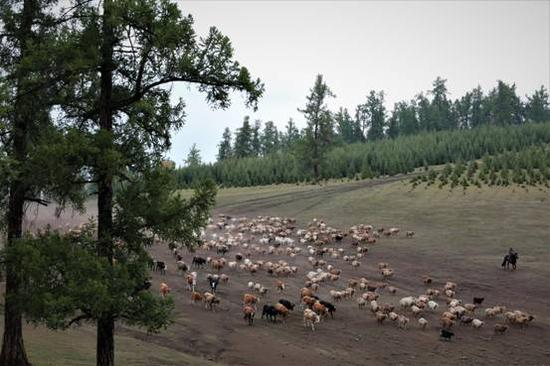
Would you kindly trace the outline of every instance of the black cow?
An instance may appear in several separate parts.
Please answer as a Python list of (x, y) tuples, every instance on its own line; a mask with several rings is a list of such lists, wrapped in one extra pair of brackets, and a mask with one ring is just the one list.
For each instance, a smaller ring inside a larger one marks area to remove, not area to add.
[(197, 267), (201, 267), (205, 265), (207, 260), (201, 257), (197, 257), (195, 256), (192, 261), (192, 266)]
[(289, 310), (291, 311), (295, 309), (294, 308), (295, 305), (289, 301), (285, 299), (280, 299), (278, 302), (284, 306)]
[(440, 339), (442, 340), (451, 341), (451, 339), (454, 335), (454, 333), (450, 331), (445, 329), (441, 329), (440, 335)]
[(331, 318), (333, 318), (333, 314), (336, 310), (336, 307), (332, 304), (329, 302), (322, 300), (319, 301), (319, 302), (326, 307), (327, 310), (331, 316)]
[(271, 320), (272, 322), (276, 322), (276, 318), (278, 314), (278, 312), (274, 306), (272, 305), (267, 305), (267, 304), (263, 306), (263, 309), (261, 318), (263, 319), (264, 317), (265, 316), (267, 320)]

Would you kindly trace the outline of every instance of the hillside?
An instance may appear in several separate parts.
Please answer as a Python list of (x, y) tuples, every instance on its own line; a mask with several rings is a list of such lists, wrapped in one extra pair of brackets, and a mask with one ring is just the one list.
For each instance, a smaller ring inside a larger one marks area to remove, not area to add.
[[(313, 218), (323, 219), (330, 225), (340, 228), (367, 222), (376, 226), (395, 226), (417, 232), (414, 238), (383, 239), (372, 247), (358, 272), (350, 273), (348, 267), (345, 278), (362, 276), (377, 279), (376, 262), (387, 261), (396, 269), (396, 275), (390, 282), (404, 292), (423, 291), (421, 275), (428, 274), (438, 281), (454, 280), (459, 284), (459, 296), (466, 299), (481, 294), (487, 298), (487, 305), (505, 304), (511, 309), (524, 309), (537, 317), (527, 330), (512, 329), (502, 337), (495, 337), (490, 326), (477, 332), (467, 327), (456, 327), (457, 338), (450, 344), (439, 342), (437, 335), (437, 320), (430, 316), (431, 328), (422, 333), (413, 321), (407, 331), (401, 331), (391, 325), (377, 326), (369, 311), (359, 312), (353, 300), (339, 304), (335, 320), (322, 321), (314, 335), (302, 326), (299, 310), (284, 323), (272, 324), (261, 320), (259, 314), (253, 327), (248, 327), (241, 318), (240, 300), (249, 279), (271, 286), (273, 278), (262, 272), (254, 276), (240, 272), (229, 272), (231, 283), (220, 288), (219, 295), (222, 300), (219, 311), (211, 314), (201, 306), (192, 306), (180, 275), (175, 272), (172, 255), (165, 246), (152, 248), (152, 255), (169, 263), (168, 276), (154, 275), (154, 290), (161, 280), (170, 283), (176, 303), (176, 322), (166, 331), (154, 336), (121, 326), (116, 350), (119, 363), (135, 365), (186, 365), (207, 364), (207, 358), (222, 364), (249, 365), (278, 365), (282, 362), (307, 365), (330, 365), (338, 358), (342, 364), (364, 364), (366, 357), (373, 364), (402, 363), (427, 364), (435, 361), (453, 365), (468, 363), (507, 364), (518, 362), (525, 365), (544, 364), (548, 359), (544, 341), (550, 336), (550, 317), (547, 300), (550, 296), (546, 278), (550, 276), (547, 239), (550, 235), (550, 201), (547, 190), (537, 189), (524, 190), (516, 186), (493, 188), (469, 188), (465, 194), (460, 190), (439, 189), (435, 187), (421, 187), (411, 190), (407, 176), (386, 179), (327, 184), (323, 186), (297, 185), (220, 189), (215, 214), (244, 215), (248, 217), (259, 215), (294, 216), (301, 228)], [(26, 327), (26, 345), (38, 365), (94, 365), (94, 333), (88, 326), (66, 332), (54, 332)], [(301, 268), (298, 276), (285, 279), (289, 288), (284, 296), (295, 302), (307, 268), (303, 256), (292, 261)], [(500, 270), (501, 257), (511, 245), (520, 253), (519, 271), (511, 272)], [(35, 223), (51, 220), (48, 212), (42, 210), (29, 219)], [(200, 270), (198, 286), (205, 291), (204, 275), (211, 269)], [(272, 290), (264, 301), (275, 302), (279, 295)], [(271, 346), (260, 354), (251, 350), (264, 346), (267, 341)], [(216, 255), (200, 249), (195, 255)], [(346, 282), (330, 284), (328, 288), (341, 287)], [(190, 262), (192, 254), (185, 253), (185, 261)], [(384, 301), (396, 301), (390, 297), (383, 294)], [(387, 352), (388, 343), (396, 348)], [(521, 354), (509, 350), (522, 349)], [(327, 288), (319, 292), (324, 297)]]

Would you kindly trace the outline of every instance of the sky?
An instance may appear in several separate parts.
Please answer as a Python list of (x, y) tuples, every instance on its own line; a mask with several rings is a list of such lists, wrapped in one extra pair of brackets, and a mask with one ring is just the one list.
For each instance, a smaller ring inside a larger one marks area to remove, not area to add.
[(359, 103), (363, 103), (370, 90), (384, 90), (388, 110), (399, 100), (409, 100), (422, 91), (429, 90), (437, 75), (446, 78), (451, 99), (457, 98), (478, 85), (488, 92), (500, 80), (516, 84), (518, 94), (523, 97), (543, 85), (548, 89), (550, 82), (550, 1), (305, 1), (267, 1), (257, 0), (237, 1), (179, 0), (178, 4), (184, 14), (193, 14), (197, 35), (206, 35), (210, 26), (215, 26), (231, 39), (237, 60), (265, 83), (265, 92), (256, 112), (245, 107), (243, 96), (238, 93), (232, 94), (232, 106), (225, 110), (213, 110), (198, 91), (186, 85), (173, 85), (173, 98), (186, 101), (186, 125), (174, 134), (172, 149), (167, 156), (181, 166), (192, 144), (196, 143), (205, 162), (212, 162), (216, 160), (217, 147), (226, 126), (233, 132), (241, 125), (245, 114), (253, 120), (273, 121), (281, 131), (291, 117), (301, 129), (306, 123), (298, 109), (303, 107), (317, 74), (321, 73), (336, 97), (327, 103), (333, 111), (345, 106), (351, 113)]

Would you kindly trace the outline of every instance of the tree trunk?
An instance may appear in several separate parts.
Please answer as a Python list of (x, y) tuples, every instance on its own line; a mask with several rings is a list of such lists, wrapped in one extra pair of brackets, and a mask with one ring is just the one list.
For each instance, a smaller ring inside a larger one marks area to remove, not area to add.
[[(112, 112), (113, 66), (113, 52), (114, 36), (111, 16), (112, 0), (104, 0), (103, 23), (102, 27), (103, 35), (103, 41), (101, 49), (101, 85), (99, 105), (99, 117), (100, 133), (105, 133), (107, 136), (100, 148), (103, 155), (108, 154), (113, 148), (112, 126), (113, 122)], [(113, 221), (112, 217), (113, 195), (113, 168), (108, 160), (98, 167), (98, 256), (106, 258), (109, 263), (113, 264), (113, 244), (112, 239)], [(108, 310), (98, 319), (97, 327), (96, 366), (114, 366), (114, 320), (112, 312)]]
[[(4, 330), (2, 348), (0, 355), (0, 366), (30, 366), (25, 350), (22, 331), (22, 313), (15, 298), (19, 290), (19, 284), (16, 267), (12, 263), (6, 262), (6, 269), (5, 309), (4, 316)], [(17, 244), (17, 240), (21, 238), (24, 212), (25, 196), (26, 191), (24, 171), (19, 171), (13, 179), (10, 185), (7, 218), (7, 248)], [(32, 95), (16, 97), (14, 108), (13, 135), (13, 156), (18, 163), (19, 170), (24, 166), (27, 154), (28, 126), (32, 121)], [(35, 0), (25, 0), (23, 5), (21, 23), (17, 36), (20, 49), (20, 59), (26, 58), (28, 42), (32, 37), (32, 26), (36, 13), (39, 8)], [(16, 85), (16, 92), (20, 91), (24, 82), (24, 76), (18, 75)]]
[(107, 317), (108, 316), (99, 320), (97, 324), (97, 339), (96, 358), (96, 362), (98, 366), (110, 365), (114, 365), (114, 321), (112, 317)]

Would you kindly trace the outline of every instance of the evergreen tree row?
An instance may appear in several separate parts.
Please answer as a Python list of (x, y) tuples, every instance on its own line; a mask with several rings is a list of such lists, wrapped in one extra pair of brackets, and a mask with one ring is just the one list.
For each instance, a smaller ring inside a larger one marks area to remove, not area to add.
[(209, 177), (222, 186), (247, 186), (286, 183), (310, 182), (318, 179), (361, 179), (412, 172), (415, 168), (479, 159), (486, 155), (504, 154), (508, 151), (519, 151), (532, 146), (539, 146), (550, 143), (550, 123), (528, 123), (517, 126), (482, 126), (476, 129), (432, 132), (362, 143), (347, 144), (333, 148), (325, 153), (319, 165), (319, 176), (315, 177), (315, 172), (310, 169), (310, 162), (302, 157), (301, 150), (306, 147), (306, 142), (299, 140), (295, 149), (266, 155), (262, 158), (250, 157), (238, 159), (228, 159), (209, 164), (175, 169), (174, 174), (180, 187), (191, 187), (194, 183)]
[(263, 156), (279, 151), (286, 151), (295, 148), (297, 140), (303, 140), (310, 148), (301, 152), (315, 155), (315, 159), (309, 158), (312, 163), (311, 169), (316, 170), (315, 160), (321, 158), (321, 152), (336, 146), (359, 142), (373, 141), (425, 132), (460, 129), (470, 129), (485, 125), (501, 126), (521, 124), (527, 122), (541, 122), (550, 121), (550, 106), (548, 93), (544, 86), (523, 100), (517, 95), (515, 84), (509, 85), (502, 81), (498, 81), (497, 86), (486, 94), (479, 86), (454, 101), (450, 99), (445, 80), (439, 77), (434, 81), (432, 89), (425, 93), (419, 93), (413, 100), (397, 102), (390, 113), (385, 108), (384, 92), (370, 91), (364, 103), (357, 106), (353, 118), (345, 107), (335, 112), (329, 111), (325, 104), (325, 99), (334, 96), (323, 80), (322, 76), (318, 75), (304, 109), (300, 109), (309, 124), (300, 132), (291, 118), (283, 131), (279, 131), (272, 121), (268, 121), (262, 129), (261, 121), (257, 120), (252, 125), (248, 116), (245, 117), (242, 125), (233, 136), (228, 128), (224, 130), (217, 157), (218, 161), (234, 158), (241, 158)]
[(508, 186), (512, 184), (517, 184), (523, 186), (539, 186), (550, 187), (550, 145), (532, 146), (519, 151), (509, 151), (491, 156), (486, 154), (480, 161), (472, 160), (467, 164), (460, 162), (453, 164), (446, 164), (442, 170), (438, 171), (430, 169), (427, 173), (411, 179), (413, 188), (424, 183), (428, 186), (437, 184), (440, 189), (448, 185), (452, 188), (459, 186), (465, 189), (471, 186), (481, 187), (482, 185), (497, 186)]

